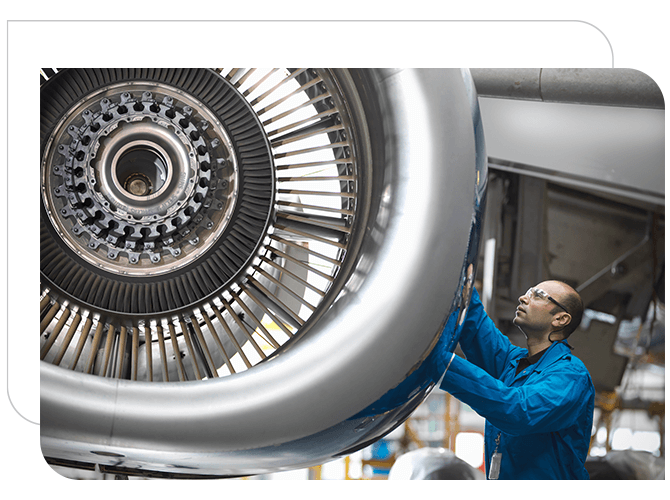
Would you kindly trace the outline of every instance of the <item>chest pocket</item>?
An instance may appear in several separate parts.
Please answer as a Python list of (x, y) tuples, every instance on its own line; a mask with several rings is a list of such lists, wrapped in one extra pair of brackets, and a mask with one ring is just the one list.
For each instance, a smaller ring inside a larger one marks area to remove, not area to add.
[(538, 376), (541, 370), (536, 369), (535, 365), (531, 365), (523, 369), (517, 376), (514, 371), (513, 374), (510, 386), (518, 386), (523, 385), (527, 382), (530, 381)]
[(516, 370), (518, 363), (513, 362), (509, 365), (509, 369), (506, 371), (501, 380), (509, 387), (519, 387), (541, 376), (541, 372), (545, 370), (550, 365), (557, 361), (565, 359), (570, 359), (570, 354), (568, 353), (553, 361), (548, 364), (541, 365), (543, 361), (542, 359), (537, 362), (526, 367), (517, 375)]
[(512, 363), (502, 378), (502, 382), (509, 387), (518, 387), (523, 385), (537, 376), (542, 371), (537, 369), (537, 364), (529, 365), (516, 375), (516, 363)]

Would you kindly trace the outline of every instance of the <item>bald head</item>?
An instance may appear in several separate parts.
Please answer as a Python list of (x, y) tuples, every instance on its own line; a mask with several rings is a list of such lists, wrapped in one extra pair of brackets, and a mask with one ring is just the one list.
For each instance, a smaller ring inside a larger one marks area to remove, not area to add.
[[(543, 289), (548, 293), (567, 310), (571, 317), (570, 323), (564, 328), (562, 332), (566, 338), (570, 335), (577, 329), (581, 322), (584, 308), (582, 300), (579, 294), (575, 289), (563, 282), (551, 280), (540, 283), (537, 287)], [(556, 309), (560, 310), (557, 305)]]

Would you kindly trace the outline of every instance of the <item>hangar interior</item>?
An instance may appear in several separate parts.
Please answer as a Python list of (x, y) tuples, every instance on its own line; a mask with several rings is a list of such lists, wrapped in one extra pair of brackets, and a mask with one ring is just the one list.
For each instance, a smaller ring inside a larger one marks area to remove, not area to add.
[[(589, 455), (591, 479), (664, 479), (665, 436), (664, 233), (664, 100), (654, 82), (640, 72), (607, 70), (471, 70), (471, 74), (477, 91), (486, 146), (487, 194), (474, 282), (490, 317), (514, 345), (525, 346), (523, 334), (511, 323), (518, 299), (530, 285), (549, 279), (562, 280), (581, 292), (586, 308), (580, 328), (569, 338), (574, 351), (590, 371), (596, 390), (596, 407)], [(444, 391), (434, 388), (401, 424), (366, 446), (322, 464), (237, 477), (244, 480), (319, 479), (406, 479), (413, 458), (425, 465), (433, 458), (444, 466), (441, 478), (484, 479), (484, 419)], [(52, 467), (66, 477), (82, 479), (147, 479), (141, 475), (99, 469), (85, 470), (52, 461)], [(43, 70), (43, 79), (49, 79), (55, 72)], [(299, 257), (300, 247), (285, 257)], [(299, 274), (299, 266), (286, 268)]]

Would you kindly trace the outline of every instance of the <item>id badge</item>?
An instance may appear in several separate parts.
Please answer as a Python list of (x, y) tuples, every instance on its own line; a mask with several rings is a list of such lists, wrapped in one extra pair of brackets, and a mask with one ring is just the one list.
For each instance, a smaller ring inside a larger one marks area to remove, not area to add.
[(503, 455), (495, 451), (492, 456), (489, 473), (489, 480), (497, 480), (499, 476), (501, 459)]

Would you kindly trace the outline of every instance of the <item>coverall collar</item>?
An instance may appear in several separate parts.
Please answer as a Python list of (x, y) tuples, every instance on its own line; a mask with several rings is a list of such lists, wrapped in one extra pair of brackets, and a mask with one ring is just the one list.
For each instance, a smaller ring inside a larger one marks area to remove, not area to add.
[(538, 352), (531, 356), (522, 357), (517, 361), (516, 370), (516, 375), (518, 375), (520, 371), (538, 362), (541, 358), (546, 352), (550, 346)]
[[(554, 341), (551, 346), (544, 351), (539, 361), (531, 365), (533, 371), (539, 372), (559, 360), (571, 354), (571, 351), (564, 339), (559, 341)], [(511, 364), (516, 368), (520, 360), (528, 355), (528, 350), (524, 349), (521, 353), (525, 352), (525, 356), (521, 356), (516, 359), (511, 361)]]

